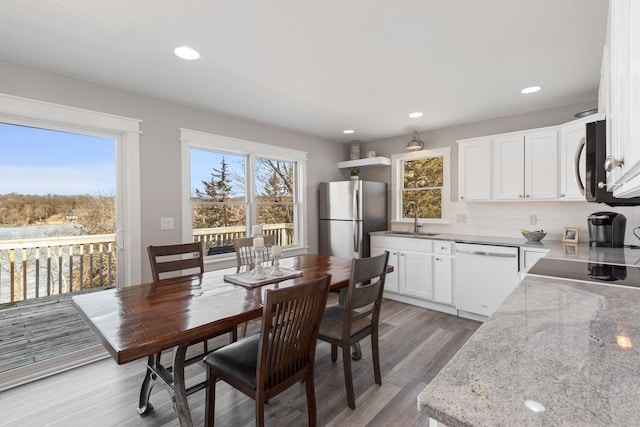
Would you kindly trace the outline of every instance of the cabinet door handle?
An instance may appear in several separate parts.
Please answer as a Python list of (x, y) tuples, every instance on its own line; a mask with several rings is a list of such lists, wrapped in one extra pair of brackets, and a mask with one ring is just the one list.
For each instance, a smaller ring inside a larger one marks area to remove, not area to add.
[(439, 258), (435, 258), (436, 261), (441, 261), (441, 259)]
[(481, 304), (481, 307), (486, 308), (488, 308), (488, 306), (483, 304)]
[(616, 158), (612, 156), (608, 156), (605, 160), (604, 164), (604, 168), (606, 172), (611, 172), (617, 167), (621, 167), (625, 164), (623, 159), (616, 159)]
[(575, 152), (574, 161), (574, 177), (577, 185), (581, 194), (585, 196), (585, 188), (582, 179), (580, 175), (580, 158), (583, 151), (585, 147), (586, 141), (586, 137), (582, 137), (579, 142)]

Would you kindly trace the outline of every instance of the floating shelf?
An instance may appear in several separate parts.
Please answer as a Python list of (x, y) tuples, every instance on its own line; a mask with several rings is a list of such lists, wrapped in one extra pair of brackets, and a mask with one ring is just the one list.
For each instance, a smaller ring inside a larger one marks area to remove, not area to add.
[(389, 166), (391, 163), (390, 159), (386, 157), (374, 157), (372, 158), (366, 158), (354, 160), (347, 161), (343, 161), (338, 163), (338, 167), (341, 169), (346, 168), (356, 167), (373, 166)]

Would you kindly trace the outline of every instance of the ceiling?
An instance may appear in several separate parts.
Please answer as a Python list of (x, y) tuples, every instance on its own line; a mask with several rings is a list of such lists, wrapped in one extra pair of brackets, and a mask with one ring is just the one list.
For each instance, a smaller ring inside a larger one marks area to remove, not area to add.
[[(0, 19), (0, 59), (20, 63), (236, 117), (240, 117), (340, 142), (377, 140), (427, 130), (588, 101), (596, 99), (609, 2), (601, 0), (336, 0), (118, 0), (102, 1), (68, 0), (2, 0)], [(183, 61), (173, 54), (174, 47), (188, 45), (202, 53), (201, 60)], [(523, 96), (519, 90), (530, 85), (543, 85), (543, 91)], [(407, 114), (418, 110), (425, 115), (411, 120)], [(355, 129), (354, 135), (343, 135), (343, 129)]]

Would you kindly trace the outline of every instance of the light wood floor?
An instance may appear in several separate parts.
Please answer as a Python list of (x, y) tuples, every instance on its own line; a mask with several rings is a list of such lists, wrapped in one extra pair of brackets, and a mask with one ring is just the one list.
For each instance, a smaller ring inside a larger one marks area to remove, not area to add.
[[(346, 404), (341, 357), (335, 365), (330, 362), (330, 346), (319, 341), (316, 356), (316, 393), (318, 408), (318, 424), (334, 426), (427, 426), (427, 419), (417, 411), (416, 396), (479, 327), (479, 323), (449, 315), (392, 301), (386, 299), (383, 304), (380, 343), (383, 383), (381, 387), (374, 383), (369, 338), (362, 341), (363, 360), (352, 363), (357, 410), (350, 410)], [(0, 424), (14, 426), (177, 426), (178, 422), (168, 395), (159, 383), (150, 395), (154, 410), (146, 416), (139, 416), (136, 411), (140, 384), (143, 378), (145, 361), (141, 360), (120, 367), (110, 358), (0, 393), (2, 412)], [(307, 418), (304, 385), (298, 384), (271, 400), (266, 410), (266, 424), (273, 426), (305, 426)], [(221, 426), (252, 426), (255, 422), (253, 401), (220, 381), (217, 386), (216, 423)], [(189, 396), (189, 402), (195, 425), (202, 425), (204, 417), (204, 391)], [(203, 369), (195, 364), (186, 373), (192, 378), (202, 378)]]

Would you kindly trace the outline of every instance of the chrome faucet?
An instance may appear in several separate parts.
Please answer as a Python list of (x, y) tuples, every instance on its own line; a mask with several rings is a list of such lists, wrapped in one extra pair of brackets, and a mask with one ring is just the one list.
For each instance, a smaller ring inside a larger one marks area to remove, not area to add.
[(405, 215), (407, 215), (411, 209), (412, 208), (413, 208), (414, 216), (414, 226), (413, 233), (416, 234), (418, 233), (418, 228), (423, 226), (418, 224), (419, 208), (416, 202), (412, 201), (407, 204), (407, 207), (405, 211)]

